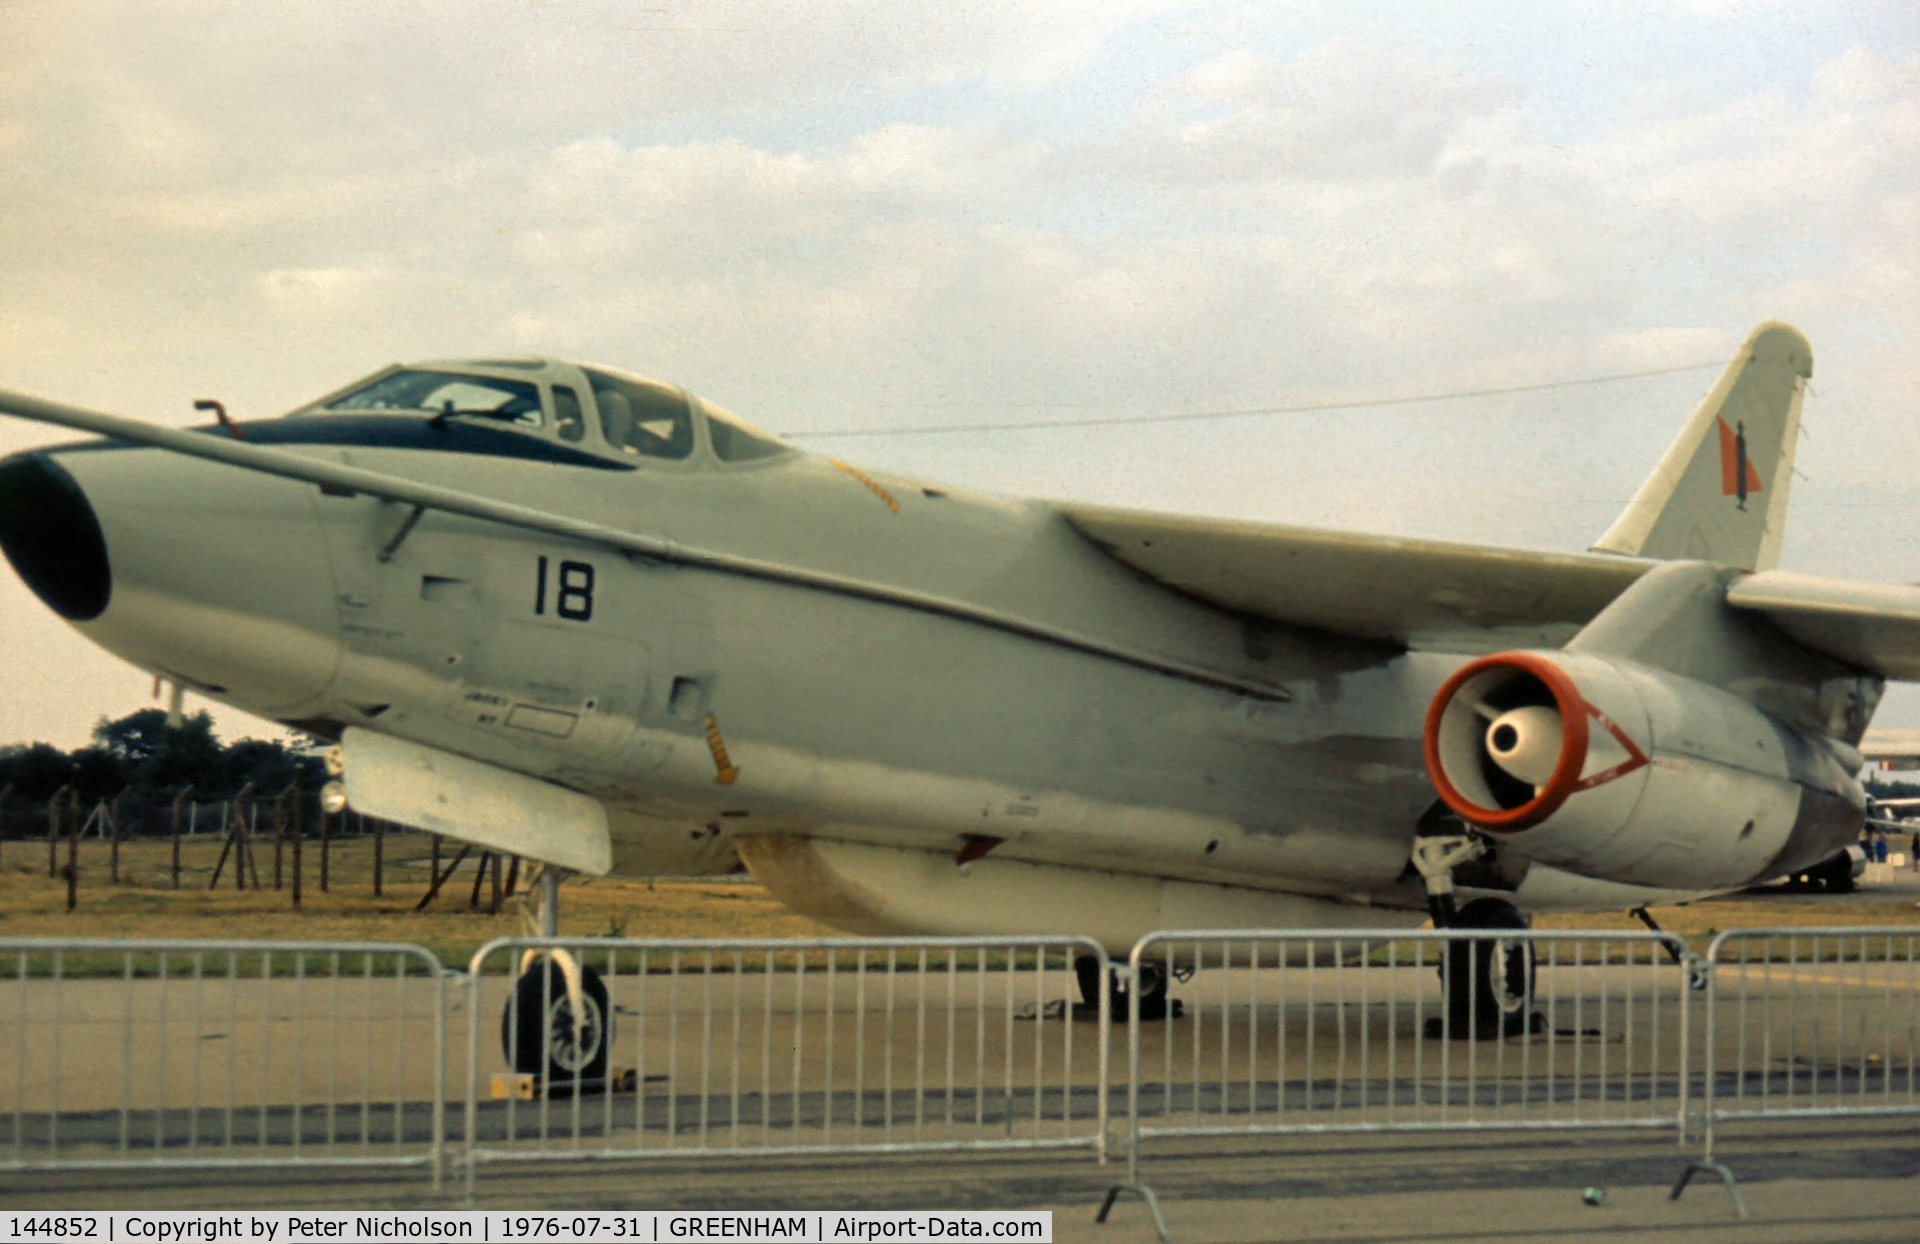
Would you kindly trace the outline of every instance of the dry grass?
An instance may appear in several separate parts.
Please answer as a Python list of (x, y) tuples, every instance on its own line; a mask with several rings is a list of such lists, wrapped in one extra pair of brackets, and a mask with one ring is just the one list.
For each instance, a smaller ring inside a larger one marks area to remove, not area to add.
[[(208, 890), (221, 845), (207, 838), (183, 844), (181, 889), (172, 889), (169, 845), (163, 841), (122, 844), (120, 884), (111, 883), (108, 844), (88, 841), (80, 847), (80, 883), (76, 910), (66, 911), (66, 882), (48, 876), (46, 843), (8, 841), (0, 855), (0, 937), (149, 938), (394, 942), (423, 945), (449, 964), (460, 964), (484, 941), (527, 931), (517, 905), (509, 902), (498, 915), (488, 913), (491, 887), (483, 884), (478, 909), (470, 908), (476, 852), (423, 913), (412, 910), (428, 887), (430, 846), (426, 836), (408, 834), (387, 838), (383, 896), (372, 893), (372, 839), (349, 839), (331, 847), (329, 893), (319, 892), (319, 844), (309, 841), (303, 851), (305, 885), (301, 909), (291, 904), (292, 852), (283, 852), (282, 890), (274, 891), (272, 844), (255, 842), (255, 861), (264, 889), (235, 890), (231, 860), (216, 890)], [(744, 877), (698, 880), (574, 879), (563, 890), (560, 931), (563, 936), (799, 938), (831, 935), (830, 930), (785, 910), (759, 886)], [(57, 862), (66, 863), (64, 842)]]
[[(424, 945), (448, 964), (462, 964), (477, 946), (495, 937), (520, 934), (525, 927), (515, 905), (489, 915), (490, 886), (482, 886), (479, 909), (469, 908), (474, 876), (471, 858), (424, 913), (412, 910), (428, 885), (429, 839), (410, 833), (387, 838), (384, 896), (372, 894), (372, 839), (349, 839), (332, 846), (330, 893), (320, 893), (318, 843), (304, 848), (305, 883), (302, 908), (291, 907), (291, 849), (282, 856), (286, 889), (274, 891), (272, 844), (255, 843), (255, 859), (265, 890), (234, 890), (231, 862), (218, 890), (207, 889), (221, 846), (205, 836), (183, 846), (182, 888), (172, 889), (168, 843), (143, 842), (123, 844), (120, 884), (110, 882), (108, 844), (90, 840), (81, 845), (79, 906), (67, 912), (65, 880), (48, 877), (45, 842), (8, 841), (0, 851), (0, 937), (151, 938), (390, 942)], [(564, 890), (560, 931), (563, 935), (680, 938), (791, 938), (832, 936), (834, 931), (786, 910), (749, 878), (695, 880), (575, 879)], [(1700, 950), (1716, 932), (1735, 927), (1795, 927), (1858, 924), (1920, 925), (1913, 887), (1868, 889), (1851, 896), (1773, 894), (1728, 896), (1687, 906), (1653, 909), (1656, 920)], [(1543, 929), (1638, 930), (1640, 924), (1624, 914), (1543, 917)]]

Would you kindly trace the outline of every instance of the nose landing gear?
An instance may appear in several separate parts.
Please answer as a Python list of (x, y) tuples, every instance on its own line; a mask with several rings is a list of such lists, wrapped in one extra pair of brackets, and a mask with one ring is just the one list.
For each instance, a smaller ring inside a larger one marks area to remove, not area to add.
[(502, 1044), (507, 1061), (515, 1072), (537, 1074), (550, 1087), (604, 1079), (608, 1066), (612, 1017), (607, 988), (596, 972), (573, 963), (569, 972), (555, 961), (566, 953), (557, 951), (537, 958), (518, 980), (502, 1015)]
[[(599, 975), (564, 948), (528, 950), (521, 959), (521, 973), (501, 1017), (503, 1054), (515, 1073), (540, 1075), (548, 1087), (582, 1086), (605, 1078), (613, 1036), (613, 1012), (606, 987)], [(551, 938), (557, 935), (558, 889), (563, 874), (552, 866), (540, 865), (524, 911), (537, 936)]]

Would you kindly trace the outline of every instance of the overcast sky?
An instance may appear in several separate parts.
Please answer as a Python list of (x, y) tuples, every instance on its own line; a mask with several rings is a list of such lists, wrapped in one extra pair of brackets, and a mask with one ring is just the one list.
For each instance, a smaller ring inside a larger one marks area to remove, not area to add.
[[(752, 2), (0, 0), (0, 386), (177, 424), (207, 395), (249, 418), (277, 413), (395, 359), (532, 351), (601, 360), (675, 381), (781, 433), (1195, 411), (1498, 387), (1726, 360), (1756, 322), (1779, 317), (1808, 333), (1817, 359), (1784, 564), (1810, 573), (1920, 580), (1920, 282), (1920, 7), (1909, 3), (1355, 3)], [(1585, 548), (1624, 503), (1716, 373), (1710, 369), (1581, 389), (1353, 411), (1113, 429), (802, 441), (856, 461), (1004, 492), (1561, 549)], [(7, 574), (0, 576), (0, 741), (81, 742), (94, 721), (146, 703), (148, 679), (78, 639)], [(0, 420), (0, 452), (56, 438)], [(1920, 698), (1901, 696), (1879, 724), (1920, 724)], [(228, 736), (265, 727), (223, 711)]]

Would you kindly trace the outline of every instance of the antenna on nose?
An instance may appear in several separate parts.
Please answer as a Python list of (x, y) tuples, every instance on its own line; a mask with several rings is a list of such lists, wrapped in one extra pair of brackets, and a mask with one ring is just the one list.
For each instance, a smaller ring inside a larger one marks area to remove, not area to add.
[(213, 412), (221, 426), (227, 430), (235, 440), (245, 440), (242, 431), (229, 416), (222, 402), (212, 399), (196, 399), (193, 404), (195, 410)]

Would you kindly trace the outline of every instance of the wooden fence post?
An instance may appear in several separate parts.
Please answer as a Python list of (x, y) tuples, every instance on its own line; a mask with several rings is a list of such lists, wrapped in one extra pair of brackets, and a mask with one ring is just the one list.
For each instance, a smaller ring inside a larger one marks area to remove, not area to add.
[(477, 910), (481, 889), (487, 878), (490, 865), (497, 870), (497, 855), (490, 851), (483, 851), (480, 856), (469, 900), (469, 910)]
[[(252, 855), (248, 832), (245, 803), (251, 796), (254, 786), (250, 781), (229, 802), (226, 809), (227, 835), (209, 886), (210, 891), (217, 888), (223, 871), (230, 855), (234, 861), (236, 891), (245, 889), (248, 864)], [(255, 888), (258, 888), (257, 867), (254, 871)]]
[[(83, 818), (75, 815), (70, 817), (67, 834), (67, 863), (64, 871), (67, 883), (67, 910), (71, 912), (77, 907), (78, 870), (78, 852), (79, 842), (84, 825)], [(77, 805), (74, 810), (77, 814)]]
[(257, 825), (257, 802), (251, 797), (251, 783), (247, 789), (249, 815), (242, 820), (242, 861), (247, 867), (253, 890), (258, 891), (262, 888), (258, 874), (256, 854), (253, 849), (254, 829)]
[(297, 788), (290, 786), (283, 798), (291, 798), (291, 815), (293, 839), (293, 865), (292, 904), (295, 909), (302, 907), (303, 891), (303, 880), (304, 798)]
[(179, 889), (181, 869), (180, 851), (181, 835), (181, 817), (182, 805), (192, 791), (192, 785), (181, 788), (172, 801), (170, 814), (172, 888)]
[(320, 844), (320, 891), (325, 894), (330, 892), (330, 819), (323, 810), (321, 814), (319, 830)]
[(288, 791), (283, 790), (274, 802), (275, 829), (274, 842), (274, 888), (277, 892), (283, 888), (283, 857), (284, 841), (286, 836), (288, 815), (286, 803)]
[(70, 785), (64, 785), (53, 794), (48, 804), (48, 877), (52, 879), (58, 876), (58, 844), (61, 826), (61, 802), (72, 789)]
[[(436, 867), (429, 888), (416, 905), (414, 911), (418, 912), (424, 910), (435, 898), (444, 884), (468, 855), (472, 844), (464, 843), (443, 872), (437, 868), (437, 852), (436, 856)], [(438, 845), (439, 837), (435, 834), (435, 844)]]
[[(385, 821), (376, 817), (374, 825), (373, 893), (376, 898), (383, 896), (383, 865), (384, 833)], [(364, 829), (364, 818), (362, 824)]]
[(111, 824), (110, 883), (117, 885), (120, 881), (120, 849), (122, 841), (126, 802), (131, 792), (132, 787), (125, 787), (113, 800), (109, 810)]

